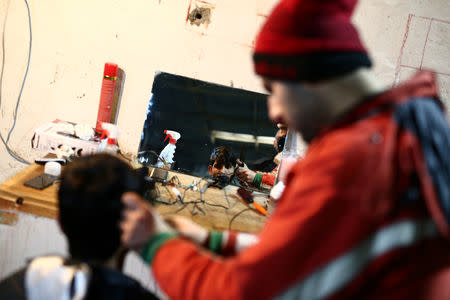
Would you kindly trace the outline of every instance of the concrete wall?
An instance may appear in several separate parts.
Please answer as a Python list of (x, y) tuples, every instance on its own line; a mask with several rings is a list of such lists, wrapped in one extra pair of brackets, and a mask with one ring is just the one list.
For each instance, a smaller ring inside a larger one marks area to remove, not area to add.
[(0, 224), (0, 279), (6, 276), (24, 266), (27, 260), (34, 257), (45, 254), (56, 254), (63, 255), (67, 254), (67, 245), (65, 237), (60, 230), (57, 224), (54, 220), (34, 216), (26, 214), (19, 214), (17, 223), (13, 225), (8, 225)]
[[(10, 140), (10, 147), (26, 159), (32, 160), (41, 154), (31, 149), (30, 140), (35, 128), (56, 118), (95, 126), (104, 63), (110, 61), (119, 64), (126, 74), (118, 122), (124, 133), (118, 141), (126, 151), (137, 152), (154, 74), (158, 70), (255, 91), (263, 91), (258, 79), (253, 73), (251, 59), (252, 46), (255, 34), (273, 5), (274, 0), (137, 0), (131, 1), (93, 0), (29, 0), (32, 22), (33, 39), (30, 69), (24, 88), (18, 112), (17, 124)], [(403, 79), (418, 68), (437, 68), (443, 99), (450, 105), (450, 46), (450, 2), (446, 0), (361, 0), (354, 19), (373, 58), (377, 75), (388, 87)], [(0, 131), (5, 138), (12, 124), (14, 110), (26, 66), (29, 37), (26, 5), (22, 0), (0, 0), (0, 35), (4, 28), (5, 40), (5, 66), (1, 96)], [(27, 216), (26, 222), (17, 228), (0, 224), (0, 277), (5, 276), (25, 263), (24, 258), (44, 252), (65, 252), (61, 234), (57, 233), (54, 221)], [(10, 157), (0, 144), (0, 183), (25, 167)], [(211, 8), (210, 24), (192, 25), (187, 15), (198, 5)], [(24, 241), (24, 235), (33, 225), (33, 242)], [(6, 27), (2, 27), (8, 11)]]

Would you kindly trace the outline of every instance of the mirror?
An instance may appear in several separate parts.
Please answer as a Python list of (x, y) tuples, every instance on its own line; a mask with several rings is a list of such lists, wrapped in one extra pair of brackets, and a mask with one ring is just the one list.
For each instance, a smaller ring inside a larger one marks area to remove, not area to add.
[(172, 130), (180, 133), (181, 137), (177, 142), (171, 170), (202, 177), (210, 177), (208, 169), (211, 153), (216, 147), (224, 146), (237, 158), (246, 163), (251, 170), (269, 172), (276, 166), (273, 159), (277, 152), (273, 145), (274, 137), (277, 131), (277, 126), (268, 119), (266, 96), (268, 95), (206, 82), (173, 74), (158, 72), (155, 77), (149, 102), (140, 144), (138, 158), (141, 163), (154, 166), (157, 162), (157, 157), (168, 143), (164, 130)]

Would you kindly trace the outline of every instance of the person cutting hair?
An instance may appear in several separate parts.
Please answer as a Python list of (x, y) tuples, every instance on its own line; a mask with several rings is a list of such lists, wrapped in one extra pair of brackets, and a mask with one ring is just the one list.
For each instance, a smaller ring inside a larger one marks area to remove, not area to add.
[(268, 93), (268, 116), (275, 122), (281, 122), (300, 133), (309, 146), (302, 161), (293, 166), (286, 179), (286, 187), (257, 242), (230, 257), (218, 257), (187, 240), (171, 229), (138, 197), (129, 193), (123, 200), (126, 206), (122, 240), (128, 246), (138, 250), (145, 261), (151, 265), (156, 279), (171, 299), (450, 299), (450, 164), (450, 132), (433, 72), (422, 71), (397, 87), (386, 89), (380, 84), (371, 69), (372, 63), (351, 20), (357, 0), (285, 0), (278, 3), (267, 19), (256, 40), (253, 59), (256, 73), (261, 76)]

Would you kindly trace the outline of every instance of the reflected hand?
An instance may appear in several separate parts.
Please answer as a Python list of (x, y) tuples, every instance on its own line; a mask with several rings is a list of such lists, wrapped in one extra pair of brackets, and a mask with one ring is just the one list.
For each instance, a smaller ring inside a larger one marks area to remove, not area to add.
[(282, 152), (280, 152), (274, 157), (273, 162), (277, 165), (279, 165), (281, 162), (282, 156)]
[(174, 216), (169, 219), (165, 220), (184, 237), (200, 245), (204, 244), (209, 234), (207, 230), (196, 223), (185, 217), (179, 216)]
[(239, 168), (236, 172), (236, 174), (239, 179), (239, 180), (244, 181), (248, 183), (253, 183), (254, 177), (255, 179), (256, 172), (253, 171), (249, 169), (245, 166), (245, 168)]

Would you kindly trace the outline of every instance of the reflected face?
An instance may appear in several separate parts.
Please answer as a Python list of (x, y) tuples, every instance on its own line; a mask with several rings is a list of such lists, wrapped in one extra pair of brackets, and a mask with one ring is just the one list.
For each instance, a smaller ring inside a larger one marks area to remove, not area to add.
[(263, 79), (263, 83), (265, 87), (270, 94), (268, 97), (268, 110), (270, 119), (277, 123), (285, 123), (287, 127), (292, 128), (300, 133), (308, 143), (317, 133), (322, 122), (323, 114), (325, 108), (321, 100), (306, 84), (267, 79)]
[(284, 144), (286, 135), (287, 135), (287, 127), (283, 125), (285, 124), (279, 124), (282, 125), (278, 128), (280, 128), (277, 132), (275, 136), (274, 143), (273, 142), (274, 147), (277, 152), (281, 152), (283, 149)]
[(231, 165), (231, 163), (227, 165), (216, 161), (214, 164), (209, 166), (208, 168), (210, 176), (211, 176), (214, 178), (222, 174), (226, 175), (229, 177), (234, 174), (235, 168), (235, 167)]

